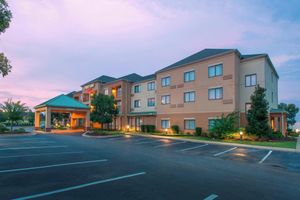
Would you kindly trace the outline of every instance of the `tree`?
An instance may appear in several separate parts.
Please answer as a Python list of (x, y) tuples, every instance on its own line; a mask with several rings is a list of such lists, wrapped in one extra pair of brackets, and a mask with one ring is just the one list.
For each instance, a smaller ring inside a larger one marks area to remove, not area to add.
[(0, 109), (0, 122), (5, 122), (7, 120), (5, 115)]
[(248, 111), (247, 116), (248, 124), (247, 128), (247, 132), (258, 135), (261, 139), (262, 136), (267, 136), (271, 133), (271, 129), (269, 125), (269, 116), (268, 112), (269, 104), (265, 97), (266, 95), (266, 89), (261, 87), (257, 85), (254, 92), (251, 96), (251, 107)]
[(211, 129), (210, 131), (213, 133), (215, 133), (218, 138), (223, 138), (225, 134), (227, 134), (235, 131), (236, 129), (236, 127), (235, 127), (238, 117), (237, 113), (236, 112), (232, 112), (225, 116), (224, 112), (221, 117), (221, 118), (215, 120), (215, 124), (214, 125)]
[[(4, 31), (8, 28), (11, 21), (12, 15), (11, 11), (8, 9), (8, 5), (6, 1), (7, 0), (0, 0), (0, 34), (6, 32)], [(9, 61), (2, 52), (1, 54), (0, 52), (0, 75), (2, 74), (3, 77), (7, 75), (11, 70), (12, 66), (11, 66)]]
[(11, 127), (10, 126), (11, 133), (13, 130), (13, 123), (17, 121), (17, 120), (21, 120), (23, 118), (24, 114), (28, 109), (25, 105), (26, 104), (19, 102), (21, 101), (13, 102), (12, 99), (8, 99), (7, 101), (2, 104), (0, 104), (0, 108), (2, 111), (6, 116), (8, 121), (10, 121)]
[(92, 107), (91, 117), (91, 121), (100, 123), (102, 128), (104, 124), (108, 124), (111, 123), (118, 113), (118, 110), (116, 106), (116, 102), (113, 96), (109, 96), (102, 94), (97, 94), (99, 95), (94, 95), (93, 99), (91, 103)]
[(295, 119), (298, 112), (299, 112), (299, 108), (294, 104), (279, 103), (278, 108), (283, 110), (287, 112), (287, 123), (288, 127), (292, 127), (296, 123), (296, 119)]

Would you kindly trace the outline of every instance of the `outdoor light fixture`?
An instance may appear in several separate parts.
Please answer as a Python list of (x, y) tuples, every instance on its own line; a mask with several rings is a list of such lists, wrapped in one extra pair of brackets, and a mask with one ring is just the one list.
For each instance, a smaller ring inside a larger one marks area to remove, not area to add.
[(126, 126), (127, 132), (128, 132), (130, 128), (130, 126), (128, 125)]
[(168, 129), (166, 127), (165, 131), (166, 135), (168, 133)]
[(240, 139), (242, 142), (243, 138), (243, 131), (240, 131)]

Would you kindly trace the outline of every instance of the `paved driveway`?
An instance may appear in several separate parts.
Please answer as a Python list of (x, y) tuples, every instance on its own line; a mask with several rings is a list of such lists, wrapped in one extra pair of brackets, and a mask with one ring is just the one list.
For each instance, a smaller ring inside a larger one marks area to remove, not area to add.
[(168, 199), (253, 199), (298, 199), (300, 195), (300, 154), (245, 148), (177, 141), (166, 139), (156, 139), (137, 136), (123, 136), (103, 139), (85, 138), (78, 135), (48, 135), (41, 135), (11, 138), (7, 137), (0, 137), (0, 199), (85, 199)]

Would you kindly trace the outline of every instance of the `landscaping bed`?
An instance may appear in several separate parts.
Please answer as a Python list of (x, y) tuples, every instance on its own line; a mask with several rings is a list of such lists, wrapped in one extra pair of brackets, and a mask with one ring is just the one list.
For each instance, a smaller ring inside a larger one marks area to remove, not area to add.
[(110, 130), (94, 129), (91, 131), (86, 133), (86, 135), (93, 136), (108, 136), (121, 135), (124, 133), (120, 131)]

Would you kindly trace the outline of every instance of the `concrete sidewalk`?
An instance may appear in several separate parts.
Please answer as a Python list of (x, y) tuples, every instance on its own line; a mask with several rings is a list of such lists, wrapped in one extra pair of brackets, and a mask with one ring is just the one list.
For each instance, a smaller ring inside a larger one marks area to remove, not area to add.
[[(182, 138), (178, 138), (170, 136), (164, 136), (150, 135), (134, 133), (127, 133), (125, 134), (141, 136), (145, 137), (156, 138), (171, 139), (181, 141), (185, 141), (199, 143), (205, 143), (210, 144), (223, 145), (239, 147), (245, 147), (250, 148), (263, 149), (279, 151), (292, 152), (296, 152), (300, 153), (300, 150), (298, 149), (285, 148), (275, 147), (264, 146), (252, 145), (242, 144), (234, 143), (230, 143), (215, 141), (211, 141), (201, 140)], [(298, 138), (297, 148), (300, 148), (300, 139)]]

